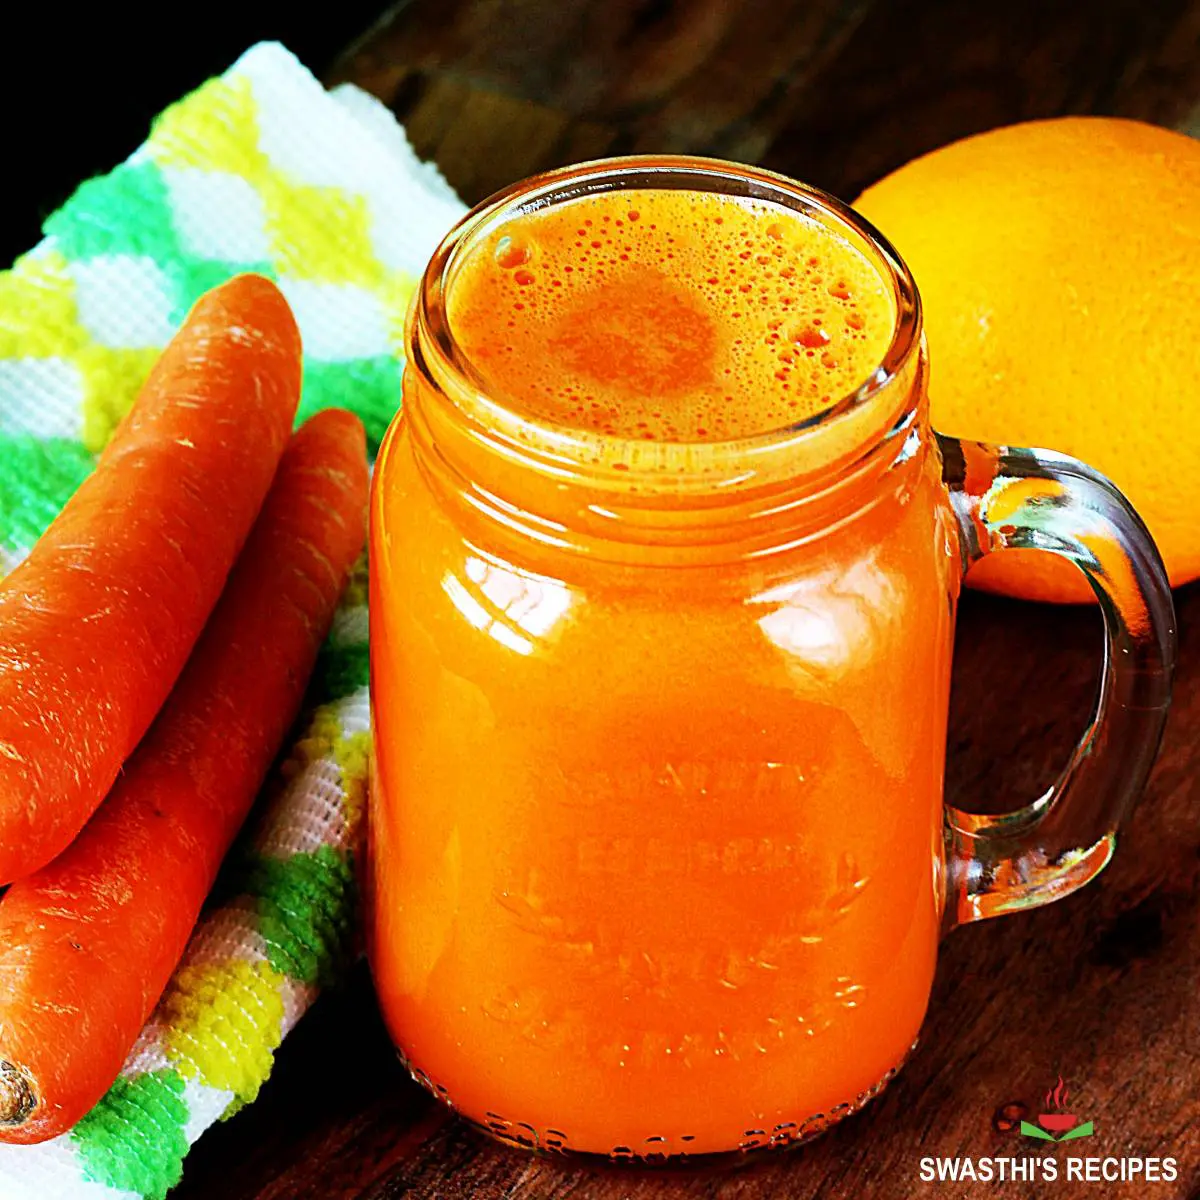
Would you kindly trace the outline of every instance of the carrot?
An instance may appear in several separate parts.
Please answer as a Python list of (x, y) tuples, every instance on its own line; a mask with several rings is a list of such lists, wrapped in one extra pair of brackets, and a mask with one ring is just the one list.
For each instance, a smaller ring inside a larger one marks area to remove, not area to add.
[(208, 626), (173, 693), (112, 793), (73, 845), (51, 865), (14, 885), (0, 905), (0, 1141), (32, 1143), (63, 1133), (90, 1110), (112, 1084), (180, 958), (217, 871), (299, 709), (308, 678), (350, 569), (363, 544), (368, 479), (363, 427), (351, 414), (329, 409), (310, 419), (293, 438), (259, 518)]
[(293, 316), (274, 284), (246, 274), (202, 297), (162, 357), (91, 474), (23, 562), (0, 585), (0, 884), (38, 869), (64, 849), (98, 807), (178, 677), (261, 505), (290, 434), (300, 392), (300, 342)]

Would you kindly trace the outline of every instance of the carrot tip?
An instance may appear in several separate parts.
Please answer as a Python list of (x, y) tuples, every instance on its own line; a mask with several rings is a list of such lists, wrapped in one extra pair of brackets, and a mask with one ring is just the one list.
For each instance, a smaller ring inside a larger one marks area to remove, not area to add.
[(5, 1060), (0, 1060), (0, 1128), (21, 1126), (30, 1117), (37, 1105), (37, 1098), (32, 1082), (21, 1068)]

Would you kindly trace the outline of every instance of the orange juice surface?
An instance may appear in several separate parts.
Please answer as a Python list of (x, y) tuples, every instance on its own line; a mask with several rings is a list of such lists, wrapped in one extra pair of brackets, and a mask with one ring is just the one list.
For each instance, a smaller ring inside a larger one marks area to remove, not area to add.
[(538, 213), (496, 236), (491, 254), (477, 253), (466, 262), (451, 291), (450, 319), (456, 337), (490, 394), (549, 422), (617, 436), (670, 441), (702, 441), (744, 437), (788, 425), (813, 414), (862, 384), (884, 356), (896, 317), (890, 293), (869, 262), (818, 226), (768, 208), (695, 192), (610, 194)]
[[(957, 577), (937, 466), (921, 448), (825, 532), (796, 537), (780, 515), (777, 552), (712, 557), (681, 566), (636, 543), (573, 553), (569, 520), (526, 538), (509, 517), (524, 508), (519, 470), (490, 515), (469, 483), (448, 484), (412, 428), (435, 398), (429, 378), (409, 369), (405, 417), (390, 433), (377, 466), (372, 525), (372, 665), (376, 744), (372, 789), (372, 961), (386, 1022), (414, 1071), (470, 1118), (511, 1138), (619, 1157), (700, 1154), (803, 1137), (860, 1104), (902, 1060), (917, 1035), (930, 987), (939, 925), (942, 768), (951, 635), (950, 595)], [(637, 190), (587, 196), (525, 214), (489, 232), (450, 270), (446, 304), (450, 331), (479, 391), (536, 426), (570, 430), (603, 466), (635, 442), (680, 444), (684, 455), (780, 429), (817, 413), (864, 383), (884, 357), (897, 316), (890, 286), (866, 257), (829, 229), (775, 205), (699, 193)], [(565, 476), (554, 496), (569, 509), (574, 484)]]

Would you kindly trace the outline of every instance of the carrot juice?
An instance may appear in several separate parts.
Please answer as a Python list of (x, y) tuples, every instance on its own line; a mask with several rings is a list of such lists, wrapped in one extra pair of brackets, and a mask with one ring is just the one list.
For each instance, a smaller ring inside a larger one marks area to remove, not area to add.
[(960, 572), (957, 537), (925, 423), (924, 365), (910, 299), (865, 237), (820, 205), (794, 206), (758, 187), (733, 195), (684, 174), (663, 187), (652, 170), (617, 187), (579, 187), (577, 176), (539, 196), (517, 190), (470, 219), (434, 259), (411, 324), (403, 410), (377, 461), (372, 510), (372, 681), (374, 713), (370, 919), (372, 964), (387, 1025), (415, 1075), (472, 1120), (506, 1139), (551, 1149), (649, 1161), (795, 1143), (863, 1104), (904, 1060), (925, 1015), (942, 915), (942, 777), (954, 600)]

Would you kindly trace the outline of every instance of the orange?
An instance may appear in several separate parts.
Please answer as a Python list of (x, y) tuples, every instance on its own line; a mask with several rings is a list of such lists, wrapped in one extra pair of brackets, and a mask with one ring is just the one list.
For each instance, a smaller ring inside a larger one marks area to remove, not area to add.
[[(1200, 141), (1135, 121), (1101, 118), (1065, 118), (1017, 125), (965, 139), (915, 160), (865, 191), (855, 206), (888, 236), (912, 268), (924, 300), (930, 353), (932, 422), (945, 433), (987, 441), (1055, 449), (1078, 457), (1110, 476), (1139, 510), (1160, 547), (1173, 585), (1200, 577), (1200, 328)], [(1092, 595), (1074, 570), (1042, 553), (997, 554), (972, 570), (971, 584), (1021, 597), (1059, 601), (1087, 600)]]

